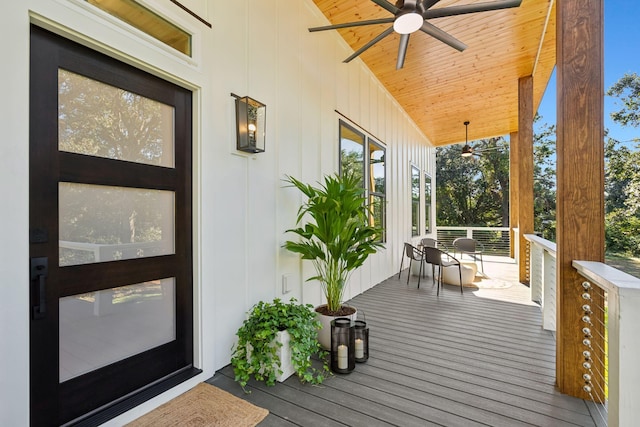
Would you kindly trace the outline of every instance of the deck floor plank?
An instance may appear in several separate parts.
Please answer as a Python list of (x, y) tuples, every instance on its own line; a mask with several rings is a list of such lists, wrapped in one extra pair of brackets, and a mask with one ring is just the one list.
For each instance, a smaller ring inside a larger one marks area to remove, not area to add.
[[(406, 270), (398, 281), (397, 274), (348, 302), (359, 309), (370, 328), (370, 359), (350, 374), (331, 376), (321, 387), (302, 384), (295, 376), (271, 388), (253, 381), (246, 387), (252, 392), (246, 395), (234, 380), (230, 365), (217, 372), (210, 382), (271, 412), (260, 426), (405, 426), (409, 427), (436, 426), (595, 426), (588, 405), (582, 400), (559, 393), (555, 387), (555, 341), (550, 332), (542, 330), (540, 308), (529, 301), (527, 288), (515, 282), (501, 289), (468, 289), (461, 295), (458, 287), (445, 286), (438, 297), (429, 277), (422, 278), (420, 289), (414, 276), (406, 285)], [(513, 262), (500, 260), (494, 263), (485, 261), (485, 271), (493, 277), (517, 277)]]

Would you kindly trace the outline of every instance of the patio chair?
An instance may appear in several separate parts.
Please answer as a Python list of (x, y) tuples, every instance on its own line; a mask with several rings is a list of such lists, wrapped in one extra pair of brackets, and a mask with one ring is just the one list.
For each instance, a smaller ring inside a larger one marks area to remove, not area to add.
[(423, 259), (423, 255), (420, 250), (409, 243), (404, 243), (404, 247), (403, 254), (401, 260), (400, 270), (398, 275), (398, 279), (400, 279), (404, 260), (407, 256), (409, 259), (409, 266), (407, 280), (407, 286), (411, 275), (411, 270), (412, 262), (416, 261), (420, 262), (420, 267), (418, 279), (418, 289), (420, 286), (420, 280), (422, 275)]
[[(423, 248), (425, 260), (428, 263), (439, 266), (438, 284), (437, 295), (439, 295), (439, 291), (442, 286), (443, 267), (457, 266), (459, 270), (460, 286), (461, 294), (463, 293), (462, 270), (461, 264), (459, 260), (445, 252), (437, 248), (427, 246)], [(435, 274), (432, 281), (435, 285)], [(446, 256), (446, 260), (442, 258)]]
[[(424, 250), (425, 247), (431, 247), (438, 248), (447, 252), (448, 250), (447, 246), (444, 243), (432, 238), (425, 238), (421, 239), (420, 247)], [(432, 264), (432, 277), (435, 273), (435, 265)]]
[(467, 254), (471, 256), (476, 263), (479, 258), (481, 264), (481, 270), (484, 275), (484, 271), (482, 254), (484, 250), (482, 243), (472, 238), (458, 238), (453, 241), (454, 250), (453, 251), (454, 257), (459, 251), (461, 259), (464, 254)]

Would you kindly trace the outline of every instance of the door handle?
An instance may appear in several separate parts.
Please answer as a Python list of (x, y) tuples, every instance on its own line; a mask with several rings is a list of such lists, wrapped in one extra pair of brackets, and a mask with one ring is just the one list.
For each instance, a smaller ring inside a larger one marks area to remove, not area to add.
[(30, 274), (32, 286), (34, 286), (34, 292), (36, 304), (32, 308), (32, 315), (33, 319), (41, 319), (45, 317), (46, 311), (46, 279), (48, 275), (48, 257), (37, 257), (35, 258), (31, 258)]

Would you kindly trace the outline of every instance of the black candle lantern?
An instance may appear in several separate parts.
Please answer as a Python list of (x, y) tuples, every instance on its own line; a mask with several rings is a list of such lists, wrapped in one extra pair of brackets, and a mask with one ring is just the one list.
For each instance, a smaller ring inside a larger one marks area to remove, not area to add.
[(350, 373), (355, 367), (355, 324), (348, 318), (337, 318), (331, 322), (331, 371), (338, 373)]
[(354, 352), (355, 362), (363, 363), (367, 361), (369, 356), (369, 329), (365, 321), (359, 320), (355, 320), (354, 331), (355, 336), (354, 345)]

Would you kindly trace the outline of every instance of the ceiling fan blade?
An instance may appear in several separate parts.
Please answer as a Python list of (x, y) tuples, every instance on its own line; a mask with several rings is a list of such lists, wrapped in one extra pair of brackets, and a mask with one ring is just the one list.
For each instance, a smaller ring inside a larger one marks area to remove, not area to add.
[(425, 11), (426, 10), (430, 8), (439, 2), (441, 0), (426, 0), (423, 5)]
[(390, 23), (394, 21), (395, 17), (388, 17), (390, 18), (385, 18), (370, 20), (355, 22), (337, 24), (326, 26), (315, 27), (309, 28), (309, 32), (313, 32), (345, 28), (370, 25), (383, 24)]
[(512, 8), (520, 6), (522, 0), (499, 0), (495, 1), (465, 5), (452, 6), (427, 10), (423, 13), (423, 17), (426, 19), (438, 18), (479, 12)]
[(463, 52), (468, 46), (454, 37), (433, 25), (426, 21), (425, 21), (420, 29), (427, 34), (435, 38), (457, 50)]
[(396, 70), (402, 69), (404, 64), (406, 54), (408, 46), (410, 34), (401, 34), (400, 41), (397, 58)]
[(398, 8), (394, 5), (385, 0), (371, 0), (371, 1), (393, 14), (397, 14), (400, 9)]
[(342, 62), (347, 63), (349, 62), (358, 56), (372, 46), (390, 34), (394, 32), (393, 27), (391, 27), (386, 30), (367, 43)]

